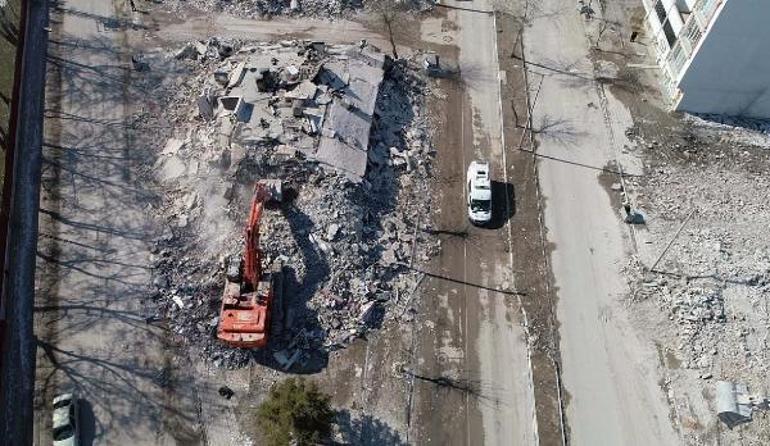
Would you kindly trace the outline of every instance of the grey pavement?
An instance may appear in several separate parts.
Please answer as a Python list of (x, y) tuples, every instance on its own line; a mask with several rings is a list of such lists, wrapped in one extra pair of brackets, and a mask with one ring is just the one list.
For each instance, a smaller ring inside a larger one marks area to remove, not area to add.
[(197, 437), (197, 413), (169, 392), (173, 379), (167, 342), (170, 336), (145, 322), (148, 285), (151, 281), (150, 248), (161, 232), (153, 221), (153, 207), (158, 202), (149, 182), (139, 174), (149, 155), (131, 127), (132, 104), (142, 92), (131, 85), (130, 56), (125, 45), (127, 22), (114, 7), (125, 8), (124, 2), (93, 0), (69, 0), (56, 3), (48, 60), (49, 73), (46, 111), (42, 197), (40, 203), (40, 239), (38, 255), (37, 315), (38, 361), (35, 425), (35, 444), (50, 444), (50, 399), (58, 392), (73, 390), (81, 399), (81, 438), (86, 444), (115, 445), (142, 444), (177, 444), (177, 440)]
[(544, 0), (524, 35), (532, 98), (537, 97), (533, 113), (533, 127), (550, 127), (538, 135), (538, 153), (545, 156), (540, 160), (540, 180), (545, 201), (545, 221), (548, 237), (554, 248), (551, 258), (558, 298), (563, 382), (569, 397), (566, 413), (572, 443), (578, 445), (629, 445), (676, 444), (680, 441), (670, 421), (665, 392), (659, 384), (658, 359), (653, 345), (644, 342), (630, 327), (622, 300), (629, 290), (621, 272), (630, 244), (627, 231), (598, 177), (603, 168), (619, 160), (627, 171), (636, 166), (632, 160), (620, 157), (620, 148), (627, 143), (624, 131), (633, 124), (626, 108), (595, 80), (583, 21), (572, 1)]

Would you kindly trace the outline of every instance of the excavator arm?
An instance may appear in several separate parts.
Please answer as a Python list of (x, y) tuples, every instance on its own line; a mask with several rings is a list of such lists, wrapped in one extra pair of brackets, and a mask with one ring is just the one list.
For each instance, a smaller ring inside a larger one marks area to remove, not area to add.
[(264, 205), (268, 198), (268, 194), (265, 185), (261, 183), (256, 183), (255, 188), (254, 195), (252, 199), (248, 223), (245, 232), (244, 278), (244, 282), (254, 289), (256, 289), (262, 275), (261, 260), (261, 251), (259, 247), (259, 227)]

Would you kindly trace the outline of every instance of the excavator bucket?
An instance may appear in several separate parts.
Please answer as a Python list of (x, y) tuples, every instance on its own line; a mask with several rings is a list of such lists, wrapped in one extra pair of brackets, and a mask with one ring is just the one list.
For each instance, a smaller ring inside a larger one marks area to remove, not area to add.
[(268, 200), (277, 202), (281, 202), (283, 199), (283, 195), (282, 184), (281, 180), (275, 179), (265, 179), (258, 182), (263, 185), (268, 196)]

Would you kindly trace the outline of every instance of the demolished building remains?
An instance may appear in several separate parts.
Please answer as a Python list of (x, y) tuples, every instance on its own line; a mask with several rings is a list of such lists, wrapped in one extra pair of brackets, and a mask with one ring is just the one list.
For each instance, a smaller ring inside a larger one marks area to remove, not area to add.
[[(169, 86), (169, 118), (173, 136), (160, 145), (156, 169), (167, 194), (161, 217), (169, 223), (169, 231), (155, 245), (156, 318), (168, 321), (173, 331), (218, 366), (236, 367), (254, 360), (283, 370), (313, 368), (326, 351), (346, 346), (356, 338), (394, 318), (411, 318), (412, 299), (422, 275), (408, 266), (426, 261), (439, 247), (419, 227), (430, 225), (428, 183), (432, 154), (429, 124), (422, 105), (428, 87), (421, 75), (419, 58), (392, 61), (365, 41), (349, 45), (328, 45), (322, 42), (292, 41), (249, 43), (211, 39), (206, 42), (192, 42), (171, 55), (147, 55), (182, 66), (192, 74)], [(284, 266), (284, 294), (268, 348), (260, 352), (229, 348), (213, 339), (226, 258), (242, 249), (241, 229), (254, 181), (271, 178), (283, 182), (283, 202), (264, 214), (261, 239), (266, 265), (279, 260)]]

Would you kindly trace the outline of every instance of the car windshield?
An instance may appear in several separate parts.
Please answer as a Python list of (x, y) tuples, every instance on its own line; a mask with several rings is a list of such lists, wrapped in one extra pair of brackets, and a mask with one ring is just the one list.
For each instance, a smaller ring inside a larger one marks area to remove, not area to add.
[(490, 209), (490, 204), (491, 204), (489, 200), (471, 200), (471, 210), (475, 212), (488, 212)]
[(66, 399), (58, 401), (54, 404), (54, 408), (57, 409), (65, 407), (69, 405), (70, 404), (70, 400), (69, 399)]
[(54, 441), (60, 441), (65, 440), (73, 436), (74, 430), (72, 425), (65, 425), (55, 429), (53, 433), (53, 437)]

